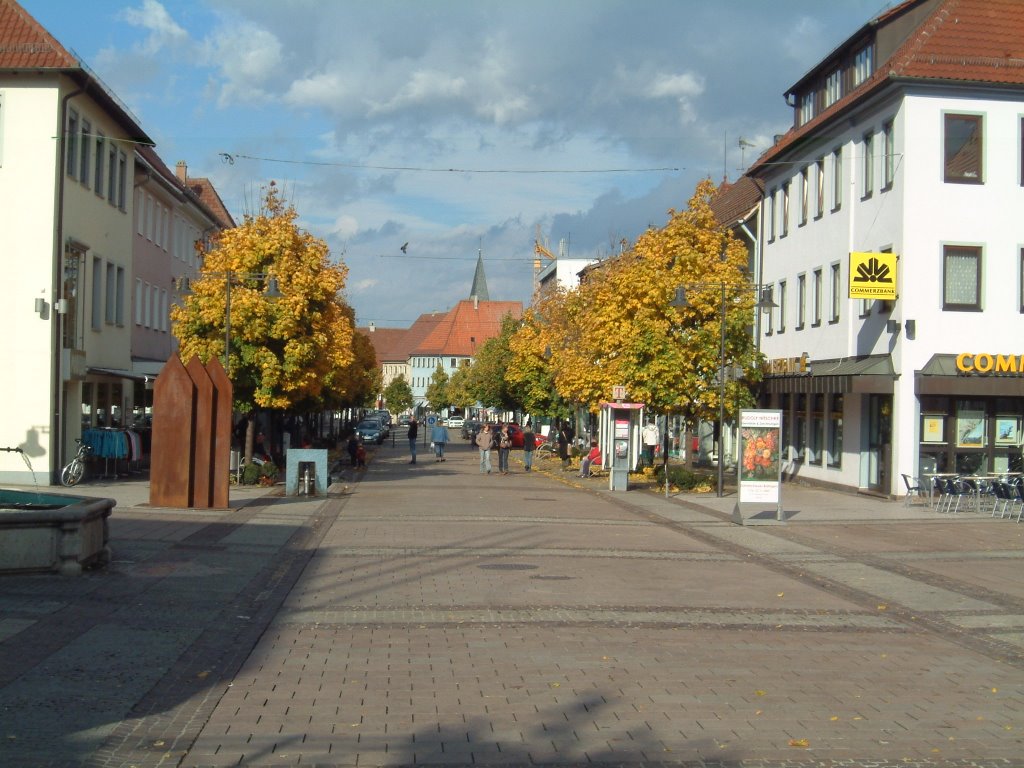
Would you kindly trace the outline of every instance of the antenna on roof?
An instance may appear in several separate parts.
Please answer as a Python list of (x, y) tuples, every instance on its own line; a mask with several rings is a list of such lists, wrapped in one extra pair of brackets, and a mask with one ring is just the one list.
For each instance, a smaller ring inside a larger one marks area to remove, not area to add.
[(741, 167), (739, 170), (743, 171), (746, 167), (745, 160), (745, 150), (748, 148), (754, 148), (756, 145), (752, 142), (748, 141), (741, 136), (738, 141), (738, 145), (741, 151)]

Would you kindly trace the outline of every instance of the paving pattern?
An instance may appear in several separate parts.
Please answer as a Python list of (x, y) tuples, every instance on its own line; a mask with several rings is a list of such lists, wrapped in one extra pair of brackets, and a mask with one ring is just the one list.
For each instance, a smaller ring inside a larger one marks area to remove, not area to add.
[(116, 559), (109, 569), (74, 580), (19, 576), (0, 581), (0, 766), (522, 766), (1021, 766), (1024, 756), (1024, 526), (983, 516), (827, 517), (770, 526), (734, 526), (723, 509), (636, 492), (613, 495), (554, 472), (480, 476), (475, 453), (456, 445), (444, 464), (407, 465), (401, 451), (383, 446), (364, 475), (326, 501), (263, 500), (220, 514), (118, 507)]

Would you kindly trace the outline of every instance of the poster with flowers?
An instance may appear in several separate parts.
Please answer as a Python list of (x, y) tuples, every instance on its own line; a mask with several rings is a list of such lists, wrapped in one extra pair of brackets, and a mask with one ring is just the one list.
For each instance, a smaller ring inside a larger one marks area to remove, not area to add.
[(738, 468), (739, 502), (778, 502), (781, 479), (781, 464), (780, 460), (782, 416), (781, 410), (741, 410), (739, 430), (740, 446), (740, 459)]

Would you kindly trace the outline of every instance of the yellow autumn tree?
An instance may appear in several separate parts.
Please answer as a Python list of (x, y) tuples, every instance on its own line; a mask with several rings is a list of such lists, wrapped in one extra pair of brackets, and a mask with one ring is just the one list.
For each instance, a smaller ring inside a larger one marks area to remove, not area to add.
[[(343, 264), (331, 263), (326, 243), (296, 226), (297, 213), (293, 206), (284, 202), (276, 184), (271, 182), (257, 214), (247, 214), (242, 224), (219, 234), (206, 249), (199, 246), (202, 268), (189, 296), (170, 313), (174, 332), (180, 342), (183, 361), (196, 354), (204, 363), (212, 357), (225, 358), (225, 322), (230, 314), (230, 341), (226, 369), (234, 387), (235, 409), (246, 414), (255, 408), (283, 410), (322, 400), (325, 385), (344, 383), (346, 369), (354, 361), (351, 313), (341, 296), (348, 270)], [(280, 298), (269, 297), (266, 291), (272, 280), (279, 286)], [(230, 286), (230, 313), (226, 305)]]
[[(526, 327), (513, 348), (530, 347), (535, 352), (541, 341), (552, 350), (549, 359), (556, 391), (564, 399), (596, 411), (600, 402), (610, 399), (613, 385), (625, 385), (630, 399), (663, 412), (679, 412), (691, 418), (714, 418), (718, 409), (720, 356), (719, 334), (722, 290), (726, 296), (726, 358), (728, 365), (742, 367), (748, 381), (758, 377), (757, 353), (750, 330), (755, 294), (746, 274), (747, 250), (717, 224), (710, 206), (716, 188), (708, 179), (699, 183), (684, 212), (670, 211), (667, 226), (646, 231), (629, 250), (594, 267), (579, 287), (561, 298), (556, 321)], [(732, 380), (725, 398), (730, 406), (749, 404), (750, 396), (742, 381)], [(686, 286), (690, 306), (679, 309), (669, 305), (678, 286)]]

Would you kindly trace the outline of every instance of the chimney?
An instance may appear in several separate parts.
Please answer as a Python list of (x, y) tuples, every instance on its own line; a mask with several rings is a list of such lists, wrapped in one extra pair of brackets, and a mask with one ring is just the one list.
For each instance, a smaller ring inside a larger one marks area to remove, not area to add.
[(475, 295), (471, 298), (473, 298), (474, 310), (478, 310), (479, 306), (479, 297)]
[(177, 161), (176, 166), (175, 172), (178, 180), (184, 183), (187, 179), (187, 163), (184, 161)]

